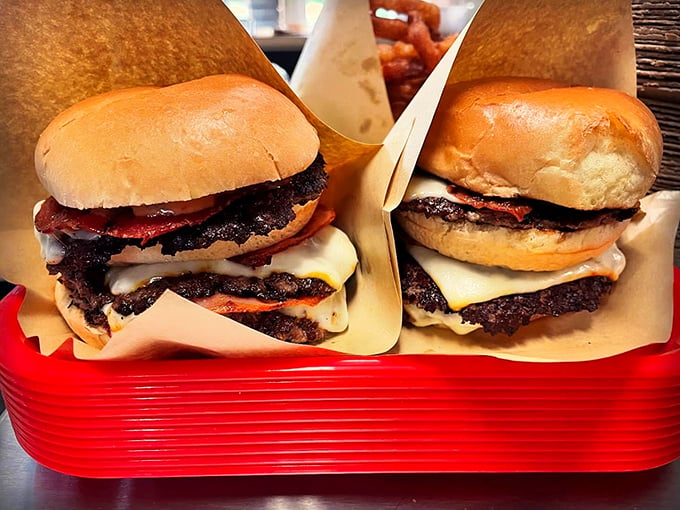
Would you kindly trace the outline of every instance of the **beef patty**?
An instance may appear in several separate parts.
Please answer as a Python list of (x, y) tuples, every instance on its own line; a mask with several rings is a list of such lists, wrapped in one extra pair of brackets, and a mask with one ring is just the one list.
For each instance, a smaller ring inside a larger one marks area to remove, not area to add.
[(458, 311), (451, 310), (445, 298), (434, 281), (412, 257), (402, 250), (400, 254), (400, 282), (404, 303), (412, 304), (428, 312), (459, 313), (464, 323), (479, 324), (486, 333), (493, 335), (500, 333), (512, 336), (521, 326), (529, 324), (530, 320), (539, 316), (558, 316), (568, 313), (586, 310), (592, 312), (598, 308), (602, 298), (610, 293), (613, 283), (610, 279), (600, 276), (587, 277), (534, 292), (504, 296), (481, 303), (470, 304)]
[(292, 317), (276, 311), (271, 312), (249, 313), (238, 313), (227, 315), (232, 319), (237, 321), (251, 328), (259, 331), (280, 340), (296, 343), (316, 344), (320, 342), (325, 338), (326, 332), (315, 322), (309, 319)]
[(140, 314), (153, 304), (165, 290), (170, 290), (189, 300), (194, 300), (222, 294), (243, 298), (251, 298), (267, 301), (279, 302), (307, 297), (328, 297), (336, 290), (322, 280), (314, 278), (298, 278), (288, 273), (275, 273), (265, 278), (223, 275), (211, 273), (190, 274), (172, 277), (166, 277), (139, 288), (131, 293), (115, 296), (112, 303), (113, 309), (121, 315)]
[[(467, 221), (478, 224), (485, 224), (514, 229), (525, 229), (554, 230), (564, 232), (571, 232), (627, 220), (637, 212), (638, 208), (626, 209), (608, 209), (593, 211), (584, 211), (568, 208), (537, 200), (522, 199), (522, 203), (530, 205), (531, 211), (523, 217), (521, 221), (511, 214), (503, 211), (475, 207), (465, 204), (459, 204), (440, 197), (430, 197), (401, 203), (397, 211), (421, 213), (428, 217), (438, 217), (447, 222), (456, 222)], [(495, 200), (478, 194), (477, 199), (480, 202)]]

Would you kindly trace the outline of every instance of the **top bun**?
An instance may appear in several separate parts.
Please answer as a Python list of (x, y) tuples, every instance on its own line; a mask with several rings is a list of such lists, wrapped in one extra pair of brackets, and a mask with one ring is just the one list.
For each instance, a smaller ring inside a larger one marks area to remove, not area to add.
[(286, 178), (304, 170), (315, 160), (320, 144), (316, 131), (295, 104), (275, 89), (254, 79), (239, 75), (215, 75), (188, 82), (164, 87), (143, 87), (113, 91), (87, 99), (72, 106), (57, 116), (41, 134), (35, 153), (36, 173), (47, 191), (62, 205), (79, 209), (152, 204), (189, 200), (262, 182)]
[(567, 207), (585, 210), (633, 207), (652, 185), (659, 170), (662, 151), (662, 137), (656, 118), (642, 102), (622, 92), (610, 89), (568, 86), (554, 81), (526, 78), (490, 78), (446, 85), (418, 162), (422, 168), (456, 184), (482, 194), (505, 197), (519, 196), (547, 201)]

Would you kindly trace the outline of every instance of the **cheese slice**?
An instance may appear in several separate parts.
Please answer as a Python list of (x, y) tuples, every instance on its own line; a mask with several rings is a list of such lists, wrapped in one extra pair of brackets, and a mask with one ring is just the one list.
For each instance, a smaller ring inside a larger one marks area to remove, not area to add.
[(418, 327), (436, 326), (450, 329), (459, 335), (465, 335), (483, 326), (480, 324), (463, 323), (462, 316), (458, 313), (445, 313), (441, 311), (429, 312), (413, 304), (406, 303), (403, 308), (408, 315), (410, 322), (414, 325)]
[(485, 302), (505, 295), (535, 292), (559, 284), (591, 276), (603, 276), (616, 281), (625, 267), (625, 257), (615, 244), (599, 256), (562, 270), (542, 272), (524, 271), (515, 271), (498, 267), (491, 267), (467, 263), (446, 257), (433, 250), (420, 246), (408, 245), (407, 250), (435, 282), (446, 299), (451, 310), (457, 311), (473, 303)]
[(112, 334), (119, 331), (128, 323), (132, 320), (138, 316), (135, 314), (123, 315), (119, 313), (114, 310), (111, 303), (106, 303), (100, 310), (106, 315), (109, 326)]
[(356, 250), (345, 233), (330, 225), (323, 228), (312, 237), (288, 249), (273, 255), (270, 264), (253, 268), (224, 259), (214, 260), (170, 262), (113, 267), (107, 271), (105, 281), (114, 295), (127, 294), (149, 283), (164, 277), (176, 276), (192, 273), (211, 273), (234, 276), (265, 278), (275, 273), (289, 273), (298, 278), (317, 278), (324, 281), (338, 291), (353, 273), (358, 262)]
[(403, 198), (403, 202), (407, 202), (430, 197), (439, 198), (443, 198), (451, 202), (458, 203), (463, 203), (447, 190), (450, 183), (431, 175), (417, 173), (412, 176)]
[(320, 327), (326, 331), (336, 333), (344, 331), (348, 326), (349, 320), (345, 287), (343, 286), (340, 290), (321, 301), (316, 306), (299, 305), (281, 308), (278, 311), (284, 314), (298, 318), (305, 318), (318, 323)]

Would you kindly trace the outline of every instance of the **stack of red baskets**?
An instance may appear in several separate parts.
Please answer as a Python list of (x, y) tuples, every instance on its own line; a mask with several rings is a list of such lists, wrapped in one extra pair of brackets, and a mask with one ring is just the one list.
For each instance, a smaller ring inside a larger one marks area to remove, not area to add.
[[(0, 384), (17, 439), (26, 452), (38, 462), (56, 471), (86, 477), (117, 477), (396, 472), (566, 472), (643, 470), (666, 464), (680, 457), (680, 318), (676, 313), (673, 332), (667, 344), (653, 345), (607, 359), (569, 363), (533, 363), (506, 361), (494, 358), (433, 355), (344, 356), (304, 358), (218, 359), (122, 362), (86, 362), (39, 355), (32, 340), (26, 339), (16, 320), (24, 289), (17, 288), (0, 303)], [(680, 273), (675, 269), (675, 300), (680, 303)]]

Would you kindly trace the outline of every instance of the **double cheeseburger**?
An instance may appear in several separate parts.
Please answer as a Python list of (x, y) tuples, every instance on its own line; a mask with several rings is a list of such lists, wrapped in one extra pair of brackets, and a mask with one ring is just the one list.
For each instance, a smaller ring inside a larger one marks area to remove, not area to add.
[(583, 310), (595, 311), (624, 268), (625, 258), (614, 243), (638, 210), (640, 200), (650, 188), (659, 170), (662, 148), (661, 131), (652, 113), (639, 100), (617, 90), (571, 86), (547, 80), (520, 78), (491, 78), (447, 85), (420, 155), (416, 172), (395, 215), (406, 241), (401, 259), (401, 284), (407, 319), (418, 326), (439, 325), (461, 334), (480, 328), (491, 334), (511, 334), (534, 319)]
[(217, 75), (166, 87), (144, 87), (114, 91), (79, 102), (56, 117), (41, 134), (35, 151), (36, 173), (51, 196), (35, 206), (34, 225), (50, 275), (58, 275), (55, 303), (69, 325), (85, 341), (99, 346), (154, 303), (168, 289), (200, 305), (281, 340), (302, 343), (318, 343), (330, 332), (343, 331), (348, 324), (344, 285), (358, 264), (355, 250), (345, 233), (330, 225), (335, 213), (317, 204), (328, 180), (316, 131), (292, 102), (272, 87), (241, 75)]

